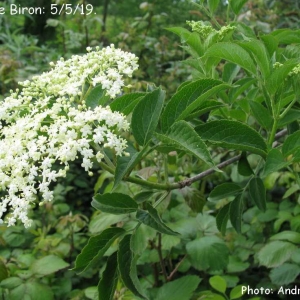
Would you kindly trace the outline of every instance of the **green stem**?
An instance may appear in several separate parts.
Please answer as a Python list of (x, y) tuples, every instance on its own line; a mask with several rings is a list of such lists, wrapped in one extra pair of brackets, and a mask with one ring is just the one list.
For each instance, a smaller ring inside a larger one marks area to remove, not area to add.
[(164, 192), (162, 196), (154, 203), (153, 207), (155, 208), (169, 195), (170, 191), (165, 191), (167, 192)]
[(167, 155), (164, 155), (164, 180), (167, 185), (168, 181), (168, 175), (169, 177), (168, 172), (168, 160)]
[[(137, 184), (154, 189), (163, 190), (170, 190), (175, 188), (171, 188), (171, 185), (157, 183), (144, 180), (130, 176), (123, 179), (125, 180), (125, 181)], [(115, 174), (115, 169), (110, 167), (104, 163), (103, 162), (99, 162), (100, 166), (105, 170), (111, 173), (111, 174)]]
[(84, 85), (83, 83), (82, 93), (80, 100), (80, 103), (82, 103), (82, 101), (87, 99), (87, 97), (90, 93), (93, 87), (94, 86), (90, 85), (87, 91), (86, 92), (86, 93), (83, 92), (84, 90)]
[(291, 108), (297, 100), (297, 97), (295, 97), (293, 101), (286, 107), (284, 111), (280, 114), (279, 119), (283, 118)]
[(263, 93), (266, 104), (268, 108), (268, 109), (272, 111), (272, 104), (270, 98), (263, 82), (261, 81), (259, 81), (259, 86)]
[(268, 143), (269, 147), (272, 147), (272, 145), (274, 141), (276, 133), (278, 121), (276, 116), (274, 119), (274, 120), (271, 132), (269, 138)]
[(272, 114), (274, 121), (272, 127), (271, 132), (269, 136), (268, 142), (268, 146), (271, 148), (275, 138), (278, 122), (278, 111), (277, 113), (275, 102), (273, 97), (270, 98), (270, 102), (271, 106)]
[(102, 152), (104, 156), (104, 160), (106, 161), (107, 165), (108, 165), (113, 169), (115, 169), (115, 167), (111, 160), (110, 159), (107, 155), (105, 151), (104, 152), (104, 148)]

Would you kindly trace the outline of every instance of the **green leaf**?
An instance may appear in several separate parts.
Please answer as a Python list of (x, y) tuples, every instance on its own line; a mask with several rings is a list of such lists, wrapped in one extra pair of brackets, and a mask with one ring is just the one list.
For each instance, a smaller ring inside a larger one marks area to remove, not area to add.
[(194, 130), (186, 121), (180, 121), (175, 123), (165, 135), (160, 134), (156, 134), (156, 137), (162, 142), (168, 145), (172, 145), (193, 155), (210, 165), (214, 165), (213, 161), (207, 147), (200, 137), (197, 134)]
[(266, 163), (265, 163), (263, 175), (266, 176), (279, 170), (282, 168), (286, 167), (289, 163), (287, 162), (285, 162), (284, 158), (280, 150), (276, 149), (271, 149), (268, 154), (267, 156)]
[[(204, 71), (204, 69), (205, 67), (201, 59), (202, 58), (189, 58), (181, 62), (183, 66), (187, 66), (191, 68), (192, 70), (200, 73), (201, 75)], [(177, 90), (177, 92), (184, 86), (194, 81), (186, 81), (185, 84), (181, 84)]]
[(89, 287), (84, 290), (84, 294), (86, 298), (93, 300), (97, 300), (98, 299), (98, 295), (97, 286), (91, 286)]
[[(293, 122), (289, 124), (288, 123), (287, 130), (289, 135), (290, 135), (299, 130), (300, 128), (298, 121), (295, 121)], [(293, 96), (294, 98), (294, 95)]]
[(189, 255), (189, 259), (193, 266), (198, 270), (205, 270), (209, 269), (212, 271), (218, 271), (227, 267), (228, 261), (229, 250), (223, 241), (219, 238), (215, 236), (205, 236), (187, 243), (186, 247), (187, 249), (187, 254)]
[(283, 241), (272, 241), (264, 246), (258, 253), (258, 260), (260, 264), (269, 268), (277, 267), (281, 265), (285, 262), (290, 259), (293, 254), (297, 249), (297, 248), (298, 247), (291, 243)]
[(216, 275), (217, 276), (210, 277), (209, 282), (210, 285), (217, 291), (224, 294), (226, 290), (227, 286), (227, 284), (225, 280), (220, 276)]
[(21, 227), (17, 227), (16, 226), (12, 227), (8, 227), (3, 234), (2, 237), (9, 246), (14, 247), (19, 247), (23, 245), (26, 241), (26, 237)]
[(261, 178), (257, 177), (255, 177), (251, 179), (249, 185), (249, 191), (248, 189), (250, 199), (254, 202), (261, 211), (265, 212), (266, 208), (266, 192), (264, 184)]
[(289, 220), (290, 222), (291, 230), (295, 231), (300, 232), (300, 215), (298, 215), (293, 217)]
[[(279, 211), (277, 216), (277, 220), (274, 223), (274, 231), (277, 232), (279, 231), (283, 223), (288, 222), (292, 220), (292, 216), (290, 212), (284, 211)], [(293, 231), (292, 227), (291, 225), (291, 228)]]
[(185, 116), (185, 120), (192, 120), (195, 118), (200, 118), (198, 117), (208, 112), (212, 111), (221, 107), (224, 107), (224, 104), (216, 100), (207, 100), (202, 103), (201, 103), (197, 109), (186, 117)]
[(276, 234), (271, 236), (270, 240), (285, 240), (291, 242), (295, 244), (300, 244), (300, 233), (292, 231), (289, 231), (285, 230), (287, 231), (282, 231)]
[(281, 44), (289, 44), (300, 43), (300, 30), (295, 30), (286, 28), (284, 29), (279, 29), (272, 32), (271, 35), (277, 39), (280, 45)]
[(300, 110), (296, 109), (290, 109), (285, 115), (284, 117), (279, 120), (278, 124), (278, 128), (282, 128), (291, 123), (295, 121), (298, 121), (300, 117)]
[(102, 213), (94, 214), (89, 224), (89, 232), (93, 234), (97, 234), (100, 233), (108, 227), (109, 227), (120, 222), (124, 222), (128, 219), (128, 215), (113, 215), (108, 213), (100, 212)]
[(235, 195), (243, 189), (238, 185), (234, 183), (224, 183), (215, 187), (210, 193), (208, 199), (209, 201), (213, 202), (226, 198), (230, 196), (234, 196)]
[(1, 258), (0, 260), (0, 282), (8, 277), (8, 271), (6, 267), (6, 266), (2, 260)]
[(240, 46), (239, 45), (227, 42), (220, 42), (211, 46), (206, 52), (204, 56), (204, 58), (213, 57), (226, 60), (236, 64), (253, 74), (256, 74), (256, 67), (254, 62), (251, 57), (246, 50), (245, 50)]
[(111, 98), (107, 95), (106, 94), (106, 90), (103, 89), (101, 85), (99, 85), (94, 88), (91, 91), (88, 95), (85, 101), (87, 107), (89, 107), (93, 109), (98, 106), (103, 105)]
[[(185, 109), (201, 96), (214, 87), (215, 87), (223, 83), (219, 80), (209, 79), (199, 79), (201, 80), (194, 81), (184, 86), (178, 91), (175, 93), (167, 104), (163, 112), (161, 119), (162, 131), (166, 133), (176, 120), (183, 119), (179, 116), (185, 111)], [(198, 105), (194, 108), (195, 110)]]
[[(149, 241), (155, 238), (157, 233), (157, 231), (152, 228), (147, 226), (143, 224), (142, 224), (137, 228), (135, 229), (132, 235), (131, 242), (131, 250), (135, 253), (133, 254), (142, 255), (148, 246), (149, 245)], [(163, 235), (164, 238), (164, 236), (168, 236), (170, 235)], [(174, 237), (175, 236), (170, 236), (172, 237)]]
[(171, 28), (166, 28), (166, 30), (167, 30), (174, 33), (180, 37), (182, 42), (186, 42), (186, 41), (189, 37), (191, 33), (190, 31), (182, 27), (169, 27)]
[(299, 59), (291, 59), (286, 61), (283, 65), (273, 71), (266, 81), (266, 87), (269, 92), (269, 93), (274, 94), (281, 85), (284, 84), (285, 80), (287, 77), (289, 72), (299, 63)]
[(244, 207), (244, 201), (242, 196), (241, 194), (237, 196), (236, 197), (230, 204), (229, 213), (229, 217), (232, 225), (237, 232), (237, 233), (241, 233), (242, 221), (242, 215)]
[(170, 28), (165, 28), (169, 31), (174, 33), (180, 37), (183, 44), (187, 44), (188, 45), (190, 49), (188, 49), (192, 56), (196, 57), (201, 56), (203, 55), (204, 51), (198, 32), (197, 34), (196, 32), (192, 33), (187, 29), (180, 27), (172, 27)]
[(165, 284), (161, 287), (159, 288), (157, 293), (155, 297), (155, 300), (164, 300), (168, 299), (177, 300), (190, 300), (193, 294), (201, 280), (198, 276), (193, 275), (189, 275), (187, 276), (181, 277), (181, 278)]
[(269, 57), (272, 57), (274, 53), (278, 47), (278, 42), (276, 38), (271, 35), (264, 35), (260, 37), (269, 53)]
[(231, 290), (230, 295), (230, 300), (232, 300), (237, 299), (242, 297), (243, 293), (242, 294), (242, 289), (243, 285), (239, 285), (235, 287)]
[(131, 249), (131, 235), (127, 235), (119, 242), (119, 249), (117, 254), (118, 264), (119, 271), (123, 282), (128, 289), (135, 295), (143, 299), (147, 299), (143, 292), (138, 279), (136, 272), (136, 260)]
[[(237, 256), (230, 256), (229, 259), (229, 263), (227, 267), (227, 272), (230, 273), (239, 273), (244, 272), (249, 268), (250, 264), (251, 263), (241, 261), (241, 259)], [(243, 254), (238, 254), (241, 255)]]
[(116, 111), (120, 112), (126, 115), (129, 115), (138, 103), (146, 94), (147, 93), (132, 93), (130, 94), (126, 94), (114, 100), (110, 105), (110, 107), (113, 112)]
[(107, 213), (116, 214), (126, 214), (131, 213), (136, 211), (138, 207), (137, 203), (129, 196), (125, 194), (117, 193), (107, 193), (102, 195), (98, 194), (93, 197), (92, 205), (94, 208)]
[(117, 256), (117, 252), (116, 252), (110, 256), (107, 261), (106, 267), (102, 274), (102, 276), (100, 280), (97, 289), (98, 287), (98, 296), (100, 300), (113, 300), (118, 280), (118, 269)]
[(240, 159), (239, 158), (238, 165), (238, 173), (243, 176), (251, 176), (253, 173), (252, 169), (248, 161), (247, 156), (245, 152), (243, 152)]
[(195, 130), (200, 136), (203, 140), (207, 140), (215, 143), (222, 147), (227, 148), (239, 150), (248, 151), (258, 154), (264, 157), (266, 156), (267, 148), (265, 141), (262, 136), (249, 126), (237, 121), (227, 120), (215, 120), (217, 121), (212, 121), (205, 124), (197, 126)]
[(293, 154), (300, 149), (300, 131), (297, 131), (292, 134), (288, 136), (284, 143), (282, 147), (282, 152), (284, 156), (284, 157), (288, 157), (289, 155)]
[(123, 234), (126, 233), (124, 229), (117, 227), (112, 228), (107, 228), (101, 233), (97, 235), (90, 238), (86, 246), (82, 249), (81, 253), (77, 257), (75, 263), (75, 267), (73, 270), (77, 272), (82, 272), (91, 266), (97, 264), (101, 259), (105, 253), (115, 240)]
[(263, 43), (259, 40), (255, 39), (250, 39), (250, 40), (238, 42), (238, 44), (253, 55), (256, 62), (259, 67), (260, 71), (263, 76), (263, 78), (267, 78), (269, 76), (270, 72), (270, 58), (268, 54), (267, 50)]
[(19, 300), (21, 295), (21, 299), (32, 300), (30, 299), (39, 300), (53, 300), (54, 298), (53, 293), (50, 287), (40, 283), (34, 281), (31, 281), (24, 283), (19, 286), (10, 292), (9, 299), (12, 300)]
[(171, 249), (181, 243), (181, 238), (177, 236), (165, 235), (163, 235), (161, 240), (162, 248), (160, 249), (170, 251)]
[(191, 54), (192, 57), (198, 58), (203, 55), (204, 52), (203, 47), (199, 34), (196, 32), (192, 32), (188, 38), (186, 40), (186, 45), (187, 43), (188, 47), (183, 46), (183, 48), (187, 50), (187, 52)]
[(235, 78), (240, 70), (240, 67), (237, 65), (229, 62), (225, 64), (222, 76), (222, 80), (225, 82), (232, 83), (232, 82)]
[(266, 108), (261, 104), (257, 102), (253, 101), (249, 101), (250, 106), (253, 114), (258, 123), (264, 128), (269, 130), (271, 129), (273, 124), (273, 120), (272, 117), (267, 108)]
[(133, 111), (131, 123), (132, 132), (134, 137), (138, 144), (145, 145), (151, 138), (153, 134), (157, 127), (164, 101), (165, 96), (165, 92), (159, 88), (147, 94), (139, 102), (136, 106)]
[(299, 266), (295, 264), (286, 263), (284, 264), (271, 270), (270, 274), (270, 278), (273, 284), (280, 285), (278, 286), (288, 285), (294, 282), (297, 277), (300, 273), (300, 268)]
[(207, 0), (209, 9), (211, 13), (213, 13), (217, 10), (220, 0)]
[(244, 5), (248, 0), (229, 0), (229, 4), (234, 13), (237, 15), (241, 12), (240, 11)]
[(205, 92), (194, 101), (186, 107), (182, 113), (177, 117), (176, 121), (177, 121), (188, 118), (195, 110), (201, 109), (201, 107), (205, 100), (217, 93), (221, 91), (230, 87), (230, 86), (231, 85), (223, 83), (225, 84), (220, 84), (216, 86), (212, 87), (212, 88)]
[(228, 221), (229, 219), (229, 215), (230, 207), (231, 203), (228, 203), (220, 209), (216, 217), (216, 222), (218, 230), (223, 234), (221, 235), (225, 235)]
[(209, 212), (202, 212), (204, 213), (199, 213), (194, 221), (196, 222), (196, 227), (195, 229), (200, 231), (204, 235), (217, 234), (218, 232), (218, 230), (216, 226), (216, 222), (215, 217), (212, 216), (207, 213)]
[(134, 200), (138, 203), (142, 203), (149, 200), (152, 196), (154, 196), (155, 192), (156, 193), (158, 192), (155, 190), (146, 190), (148, 191), (143, 191), (134, 195)]
[(206, 200), (202, 192), (201, 192), (197, 189), (190, 188), (185, 196), (184, 195), (185, 200), (191, 209), (195, 212), (202, 212), (204, 206), (206, 202)]
[(238, 97), (240, 95), (245, 91), (258, 80), (251, 78), (243, 78), (234, 83), (234, 87), (229, 91), (229, 98), (232, 104)]
[(117, 162), (115, 171), (114, 180), (114, 186), (113, 190), (117, 187), (125, 176), (130, 173), (133, 169), (140, 161), (147, 150), (146, 146), (139, 152), (136, 151), (134, 147), (129, 144), (125, 151), (129, 153), (131, 155), (127, 156), (122, 156), (117, 158)]
[(23, 283), (22, 279), (21, 279), (18, 277), (8, 277), (10, 278), (3, 279), (0, 284), (0, 287), (6, 289), (13, 289), (19, 286)]
[[(236, 32), (237, 32), (241, 33), (244, 37), (249, 38), (257, 38), (257, 36), (253, 29), (249, 26), (247, 25), (243, 22), (235, 21), (236, 22), (231, 22), (231, 25), (236, 27), (235, 33)], [(240, 0), (236, 1), (232, 0), (232, 1), (237, 2)]]
[(153, 208), (150, 204), (146, 203), (146, 205), (147, 211), (143, 210), (139, 210), (137, 211), (136, 218), (142, 223), (148, 226), (153, 228), (158, 231), (165, 234), (174, 235), (178, 235), (178, 233), (174, 231), (167, 226), (163, 222), (159, 216), (158, 213), (155, 208)]
[(34, 273), (40, 275), (48, 275), (56, 272), (69, 266), (69, 264), (59, 257), (55, 255), (49, 255), (35, 261), (33, 264), (31, 268)]

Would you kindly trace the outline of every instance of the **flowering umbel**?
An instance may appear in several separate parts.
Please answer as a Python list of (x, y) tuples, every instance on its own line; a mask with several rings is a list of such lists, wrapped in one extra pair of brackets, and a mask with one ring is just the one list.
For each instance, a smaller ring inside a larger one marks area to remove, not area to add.
[(138, 68), (136, 55), (116, 49), (112, 46), (102, 49), (96, 48), (94, 52), (90, 47), (87, 54), (83, 56), (73, 56), (68, 60), (59, 60), (50, 71), (42, 74), (22, 83), (23, 88), (14, 92), (0, 104), (0, 191), (2, 195), (0, 206), (0, 217), (2, 222), (3, 213), (7, 214), (6, 222), (10, 226), (20, 219), (26, 228), (30, 226), (32, 221), (28, 218), (28, 212), (36, 200), (40, 197), (42, 202), (53, 200), (53, 193), (50, 189), (50, 183), (56, 181), (60, 177), (65, 177), (70, 163), (78, 157), (82, 158), (82, 167), (89, 172), (93, 164), (93, 158), (99, 161), (104, 157), (100, 149), (107, 148), (113, 149), (117, 155), (122, 155), (126, 146), (126, 141), (119, 136), (119, 132), (128, 130), (129, 125), (124, 116), (117, 112), (112, 112), (109, 107), (98, 106), (93, 109), (87, 107), (85, 100), (87, 95), (86, 88), (100, 84), (110, 98), (115, 98), (124, 85), (123, 76), (130, 76)]

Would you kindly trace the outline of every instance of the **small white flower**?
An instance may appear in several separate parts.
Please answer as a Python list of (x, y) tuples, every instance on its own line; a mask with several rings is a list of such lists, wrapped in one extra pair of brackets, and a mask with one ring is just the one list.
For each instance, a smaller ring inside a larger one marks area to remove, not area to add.
[(65, 177), (69, 167), (69, 163), (77, 158), (82, 158), (82, 166), (90, 175), (93, 165), (92, 160), (96, 159), (99, 163), (103, 157), (103, 153), (94, 151), (91, 145), (93, 143), (97, 144), (102, 148), (108, 147), (114, 150), (117, 155), (125, 155), (126, 141), (119, 136), (119, 132), (129, 130), (129, 124), (123, 115), (117, 112), (112, 112), (110, 108), (98, 106), (92, 110), (87, 107), (82, 96), (82, 89), (87, 84), (94, 85), (101, 84), (109, 96), (113, 98), (120, 93), (124, 85), (124, 76), (131, 76), (133, 71), (138, 68), (136, 55), (116, 49), (112, 45), (101, 50), (97, 47), (95, 52), (91, 48), (87, 48), (88, 53), (83, 56), (74, 55), (68, 60), (61, 59), (56, 63), (51, 63), (51, 70), (22, 83), (23, 89), (12, 92), (3, 102), (0, 108), (0, 121), (4, 121), (5, 126), (0, 125), (0, 187), (4, 194), (0, 203), (0, 221), (2, 223), (3, 213), (11, 213), (5, 221), (8, 226), (13, 226), (19, 219), (26, 227), (30, 227), (32, 222), (28, 217), (28, 213), (38, 194), (42, 196), (42, 203), (53, 200), (53, 192), (49, 188), (51, 183), (61, 177)]

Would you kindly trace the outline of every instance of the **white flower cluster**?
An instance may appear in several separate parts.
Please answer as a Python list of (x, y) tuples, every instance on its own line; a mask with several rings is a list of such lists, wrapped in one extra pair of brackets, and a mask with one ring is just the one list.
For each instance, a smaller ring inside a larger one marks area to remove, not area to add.
[(118, 132), (129, 129), (129, 125), (124, 116), (117, 112), (112, 112), (109, 107), (103, 107), (99, 106), (94, 109), (88, 108), (85, 103), (85, 87), (100, 84), (107, 90), (107, 94), (112, 98), (119, 94), (124, 83), (122, 79), (123, 75), (131, 76), (132, 72), (137, 68), (137, 59), (133, 54), (124, 52), (111, 46), (100, 50), (93, 51), (89, 47), (87, 55), (81, 56), (73, 56), (70, 60), (59, 60), (52, 70), (23, 83), (23, 89), (14, 92), (1, 103), (0, 110), (0, 192), (2, 196), (0, 206), (0, 221), (2, 222), (3, 213), (8, 213), (6, 221), (9, 226), (14, 225), (17, 220), (21, 220), (25, 227), (29, 227), (32, 221), (28, 217), (28, 212), (38, 198), (42, 197), (42, 202), (53, 200), (53, 193), (50, 189), (50, 184), (56, 181), (58, 177), (64, 177), (69, 168), (69, 163), (79, 157), (82, 158), (82, 167), (89, 172), (95, 159), (99, 161), (103, 158), (102, 152), (94, 149), (111, 148), (119, 155), (125, 154), (126, 141), (119, 136)]

